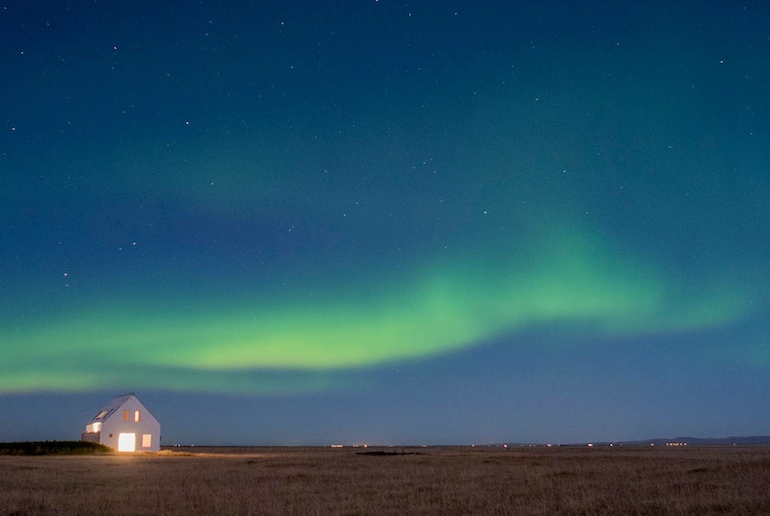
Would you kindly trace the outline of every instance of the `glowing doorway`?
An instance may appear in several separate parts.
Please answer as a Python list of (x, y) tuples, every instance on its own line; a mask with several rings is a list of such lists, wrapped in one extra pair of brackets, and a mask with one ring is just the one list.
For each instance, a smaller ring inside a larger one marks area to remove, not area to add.
[(136, 448), (136, 433), (120, 433), (118, 439), (118, 452), (134, 452)]

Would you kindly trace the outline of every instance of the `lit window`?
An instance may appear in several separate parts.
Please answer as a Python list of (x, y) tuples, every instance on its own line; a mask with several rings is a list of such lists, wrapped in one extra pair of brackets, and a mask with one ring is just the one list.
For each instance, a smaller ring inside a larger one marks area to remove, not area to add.
[(109, 411), (105, 410), (102, 410), (93, 418), (96, 419), (94, 420), (103, 418), (107, 413)]
[(120, 433), (118, 437), (118, 452), (131, 452), (135, 451), (136, 439), (136, 434), (132, 433)]
[(100, 432), (102, 423), (100, 422), (97, 422), (87, 425), (86, 429), (86, 433), (98, 433)]
[(140, 411), (138, 410), (137, 409), (134, 413), (134, 422), (140, 422)]
[(124, 410), (123, 413), (123, 420), (124, 422), (128, 422), (129, 420), (129, 412), (128, 410)]
[(151, 434), (143, 434), (142, 437), (142, 447), (145, 448), (150, 448), (152, 445), (152, 438)]

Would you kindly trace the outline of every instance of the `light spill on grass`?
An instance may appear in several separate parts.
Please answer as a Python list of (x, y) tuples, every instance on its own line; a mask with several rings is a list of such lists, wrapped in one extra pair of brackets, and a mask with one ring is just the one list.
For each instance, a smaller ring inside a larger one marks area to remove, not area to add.
[(93, 515), (109, 513), (114, 515), (143, 514), (174, 515), (201, 514), (556, 514), (568, 515), (617, 514), (655, 515), (770, 514), (770, 448), (692, 448), (684, 450), (637, 449), (582, 449), (548, 448), (507, 451), (483, 448), (419, 449), (419, 455), (363, 456), (350, 449), (231, 449), (219, 454), (214, 450), (134, 456), (44, 457), (0, 457), (0, 493), (0, 514), (72, 514)]

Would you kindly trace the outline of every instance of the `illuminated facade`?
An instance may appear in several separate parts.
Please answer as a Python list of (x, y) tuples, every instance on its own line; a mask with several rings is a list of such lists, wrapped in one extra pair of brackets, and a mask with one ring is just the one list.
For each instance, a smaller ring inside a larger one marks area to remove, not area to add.
[(82, 440), (100, 443), (115, 449), (120, 452), (151, 451), (160, 451), (160, 424), (133, 393), (115, 397), (86, 425), (86, 430), (81, 436)]

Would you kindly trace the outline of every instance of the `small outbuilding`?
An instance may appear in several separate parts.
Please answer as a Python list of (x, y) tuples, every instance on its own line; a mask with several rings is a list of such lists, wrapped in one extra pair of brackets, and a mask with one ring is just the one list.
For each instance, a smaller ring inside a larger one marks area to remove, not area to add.
[(110, 401), (86, 426), (86, 431), (81, 436), (81, 440), (95, 442), (115, 449), (120, 452), (148, 451), (152, 452), (160, 450), (160, 423), (139, 400), (134, 393), (128, 393), (117, 397)]

